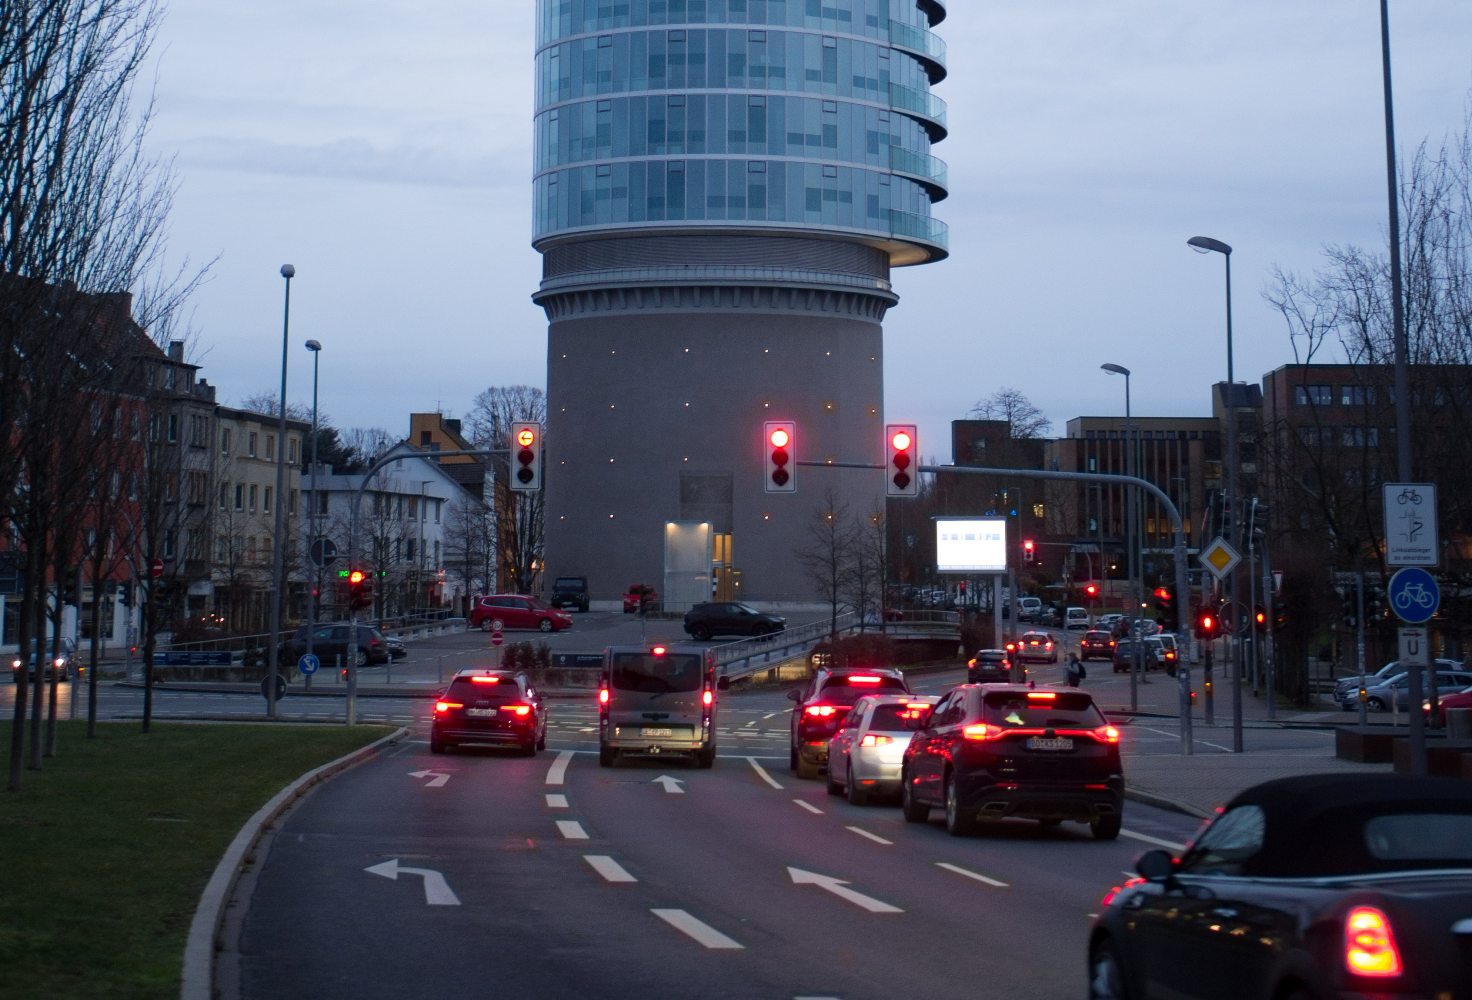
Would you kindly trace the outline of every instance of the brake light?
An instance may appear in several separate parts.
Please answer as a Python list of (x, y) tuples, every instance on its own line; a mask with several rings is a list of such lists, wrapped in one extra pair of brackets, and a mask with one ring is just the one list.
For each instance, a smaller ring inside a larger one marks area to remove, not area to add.
[(463, 708), (463, 703), (459, 703), (446, 701), (436, 701), (435, 710), (436, 714), (445, 712), (451, 709)]
[(860, 747), (872, 747), (888, 745), (894, 742), (891, 736), (879, 734), (866, 734), (860, 741)]
[(1113, 648), (1116, 644), (1114, 640), (1110, 639), (1108, 643), (1109, 647)]
[(1120, 740), (1120, 733), (1118, 729), (1111, 725), (1106, 725), (1092, 730), (1092, 735), (1101, 742), (1111, 744), (1117, 744)]
[(851, 675), (849, 678), (849, 684), (881, 684), (882, 678), (876, 675)]
[(1377, 908), (1359, 905), (1350, 910), (1345, 923), (1345, 967), (1350, 973), (1364, 976), (1385, 977), (1399, 976), (1403, 970), (1389, 921), (1385, 914)]
[(810, 705), (805, 708), (805, 714), (815, 717), (822, 718), (830, 717), (836, 714), (837, 710), (836, 706), (826, 705)]
[(666, 646), (655, 646), (651, 648), (651, 654), (657, 657), (665, 656), (667, 650)]
[(976, 664), (976, 658), (972, 658), (967, 661), (968, 668), (974, 668)]
[(708, 708), (714, 704), (714, 693), (708, 688), (702, 692), (702, 702), (703, 706)]
[(606, 687), (600, 687), (598, 694), (598, 700), (601, 705), (606, 705), (609, 700), (609, 689)]
[(994, 739), (1001, 736), (1005, 731), (1000, 727), (982, 723), (967, 726), (963, 728), (964, 739), (980, 741)]
[(1030, 701), (1054, 701), (1056, 698), (1056, 692), (1048, 691), (1029, 691), (1026, 698)]
[(513, 705), (502, 705), (499, 711), (506, 712), (522, 717), (529, 715), (531, 711), (531, 706), (523, 704), (517, 704)]
[(500, 684), (501, 678), (497, 676), (474, 676), (470, 678), (473, 684)]

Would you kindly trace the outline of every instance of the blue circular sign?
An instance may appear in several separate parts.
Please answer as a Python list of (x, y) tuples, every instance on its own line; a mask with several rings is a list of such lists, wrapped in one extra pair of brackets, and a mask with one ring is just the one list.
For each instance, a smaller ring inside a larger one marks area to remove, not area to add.
[(1392, 610), (1401, 620), (1410, 624), (1422, 624), (1429, 620), (1439, 607), (1440, 594), (1438, 585), (1434, 577), (1424, 569), (1417, 567), (1406, 567), (1397, 571), (1390, 580), (1387, 597)]
[(298, 668), (301, 673), (305, 675), (311, 675), (318, 671), (320, 667), (320, 659), (316, 654), (306, 653), (301, 656), (298, 662)]

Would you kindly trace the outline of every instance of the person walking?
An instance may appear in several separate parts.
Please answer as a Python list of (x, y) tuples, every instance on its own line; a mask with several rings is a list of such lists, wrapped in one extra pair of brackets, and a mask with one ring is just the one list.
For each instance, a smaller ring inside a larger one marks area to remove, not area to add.
[(1066, 682), (1069, 687), (1078, 687), (1085, 674), (1083, 665), (1076, 654), (1070, 652), (1066, 664)]

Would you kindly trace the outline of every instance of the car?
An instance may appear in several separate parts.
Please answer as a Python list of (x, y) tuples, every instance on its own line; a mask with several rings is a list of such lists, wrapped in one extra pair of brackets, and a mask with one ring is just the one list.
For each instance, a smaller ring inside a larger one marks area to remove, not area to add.
[(1151, 659), (1154, 665), (1163, 668), (1169, 676), (1175, 676), (1178, 660), (1178, 652), (1175, 645), (1174, 636), (1168, 635), (1152, 635), (1142, 639), (1145, 649), (1149, 650)]
[(391, 659), (402, 659), (406, 657), (408, 652), (406, 643), (401, 637), (394, 635), (385, 635), (384, 639), (388, 649)]
[(844, 795), (852, 805), (864, 805), (874, 796), (890, 797), (898, 794), (901, 762), (912, 732), (922, 727), (938, 697), (902, 694), (861, 696), (829, 741), (827, 787), (829, 794)]
[(524, 673), (501, 669), (471, 668), (457, 672), (446, 689), (436, 700), (430, 731), (430, 752), (439, 753), (465, 745), (517, 748), (527, 757), (546, 747), (547, 719), (542, 698)]
[(1038, 622), (1042, 611), (1042, 602), (1040, 598), (1030, 596), (1018, 597), (1018, 618), (1020, 622)]
[(1007, 651), (1002, 649), (981, 649), (967, 663), (967, 683), (981, 683), (986, 682), (1004, 683), (1012, 681), (1012, 663), (1008, 656)]
[[(324, 665), (340, 664), (346, 666), (350, 664), (361, 668), (369, 665), (389, 662), (391, 656), (386, 638), (376, 627), (358, 623), (355, 639), (351, 639), (353, 624), (344, 622), (313, 625), (311, 650)], [(307, 625), (300, 626), (280, 649), (281, 663), (293, 666), (307, 651)]]
[(1108, 630), (1112, 630), (1116, 624), (1126, 617), (1121, 613), (1111, 612), (1109, 613), (1101, 614), (1094, 623), (1095, 629)]
[(1023, 685), (963, 684), (948, 691), (934, 707), (925, 727), (912, 734), (901, 769), (901, 806), (906, 822), (925, 823), (932, 808), (944, 810), (946, 830), (954, 836), (972, 835), (984, 822), (1018, 816), (1053, 826), (1065, 820), (1086, 822), (1096, 839), (1113, 840), (1120, 834), (1124, 807), (1124, 782), (1118, 730), (1109, 723), (1088, 692), (1076, 689), (1036, 689)]
[(1094, 658), (1112, 660), (1116, 640), (1107, 630), (1099, 629), (1088, 630), (1080, 639), (1079, 648), (1079, 657), (1081, 661), (1086, 661)]
[(1038, 662), (1057, 663), (1059, 659), (1057, 646), (1051, 634), (1041, 631), (1031, 630), (1024, 633), (1017, 642), (1015, 656), (1019, 662)]
[(1066, 609), (1064, 615), (1064, 629), (1069, 630), (1088, 630), (1090, 626), (1089, 613), (1085, 608), (1073, 606)]
[(657, 609), (659, 598), (655, 589), (645, 584), (636, 583), (629, 586), (622, 599), (623, 612), (627, 614), (634, 613), (647, 613)]
[(570, 628), (574, 622), (571, 615), (563, 611), (555, 609), (533, 597), (522, 595), (492, 595), (479, 597), (475, 600), (468, 622), (470, 629), (478, 628), (488, 632), (503, 629), (537, 629), (543, 632), (561, 631)]
[(581, 612), (587, 612), (589, 607), (589, 591), (587, 578), (583, 576), (566, 576), (554, 578), (551, 596), (547, 603), (551, 608), (560, 609), (567, 607), (574, 608)]
[(1138, 638), (1144, 638), (1153, 636), (1157, 634), (1161, 631), (1159, 623), (1151, 619), (1141, 618), (1137, 618), (1133, 620), (1131, 631), (1131, 636)]
[(657, 756), (673, 753), (689, 756), (699, 768), (712, 768), (716, 754), (716, 692), (725, 681), (717, 682), (714, 652), (689, 645), (611, 645), (604, 650), (598, 695), (599, 761), (601, 767), (613, 767), (623, 754)]
[(717, 635), (761, 636), (785, 631), (786, 618), (761, 612), (749, 605), (739, 602), (709, 602), (694, 605), (685, 615), (683, 625), (687, 634), (698, 641), (705, 641)]
[[(1408, 671), (1384, 680), (1367, 684), (1365, 705), (1369, 711), (1400, 711), (1408, 708), (1410, 676)], [(1461, 670), (1438, 670), (1435, 675), (1438, 697), (1454, 694), (1472, 685), (1472, 672)], [(1339, 699), (1340, 706), (1345, 710), (1357, 710), (1359, 703), (1359, 688), (1348, 689)], [(1425, 693), (1425, 679), (1423, 675), (1423, 693)]]
[(804, 688), (789, 690), (787, 697), (795, 703), (790, 716), (790, 767), (800, 778), (811, 779), (828, 763), (828, 742), (857, 700), (866, 694), (914, 694), (901, 670), (890, 668), (819, 667)]
[(1163, 850), (1147, 850), (1134, 865), (1139, 876), (1107, 892), (1092, 924), (1087, 945), (1087, 973), (1090, 998), (1169, 997), (1185, 1000), (1236, 1000), (1240, 998), (1465, 997), (1472, 979), (1467, 947), (1472, 915), (1472, 800), (1463, 781), (1396, 774), (1358, 773), (1305, 775), (1266, 782), (1239, 792), (1175, 857)]
[[(1464, 690), (1443, 696), (1438, 693), (1438, 709), (1443, 712), (1454, 709), (1472, 709), (1472, 686)], [(1429, 713), (1431, 708), (1430, 701), (1428, 700), (1423, 703), (1423, 712)]]
[[(1387, 681), (1395, 676), (1405, 672), (1406, 668), (1397, 660), (1391, 660), (1373, 673), (1363, 676), (1367, 687), (1372, 687), (1381, 682)], [(1332, 697), (1335, 702), (1342, 702), (1345, 696), (1352, 692), (1356, 695), (1361, 684), (1361, 675), (1355, 674), (1341, 678), (1336, 682)], [(1463, 669), (1464, 664), (1460, 661), (1437, 657), (1435, 664), (1437, 671), (1453, 671)]]
[(1157, 648), (1141, 639), (1117, 639), (1111, 660), (1113, 673), (1130, 672), (1133, 668), (1136, 644), (1139, 646), (1140, 664), (1142, 670), (1153, 670), (1161, 667), (1161, 662), (1157, 655)]
[[(77, 647), (75, 639), (63, 635), (55, 648), (51, 639), (42, 640), (40, 644), (40, 659), (50, 659), (50, 667), (47, 671), (47, 679), (54, 678), (61, 682), (69, 681), (75, 666)], [(33, 681), (38, 680), (36, 643), (32, 642), (32, 651), (27, 661), (29, 679)], [(12, 658), (11, 665), (13, 682), (19, 683), (22, 666), (22, 658), (17, 654)]]

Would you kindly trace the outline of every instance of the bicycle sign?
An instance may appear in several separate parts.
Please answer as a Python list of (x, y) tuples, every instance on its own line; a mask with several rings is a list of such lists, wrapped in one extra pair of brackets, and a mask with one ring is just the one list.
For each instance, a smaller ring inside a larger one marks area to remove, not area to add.
[(1440, 563), (1436, 485), (1432, 483), (1385, 483), (1382, 495), (1387, 564), (1393, 566), (1434, 566)]
[(1406, 567), (1397, 571), (1390, 580), (1388, 591), (1388, 599), (1397, 617), (1410, 624), (1423, 624), (1432, 617), (1439, 606), (1440, 596), (1439, 587), (1434, 577), (1425, 570), (1418, 567)]

